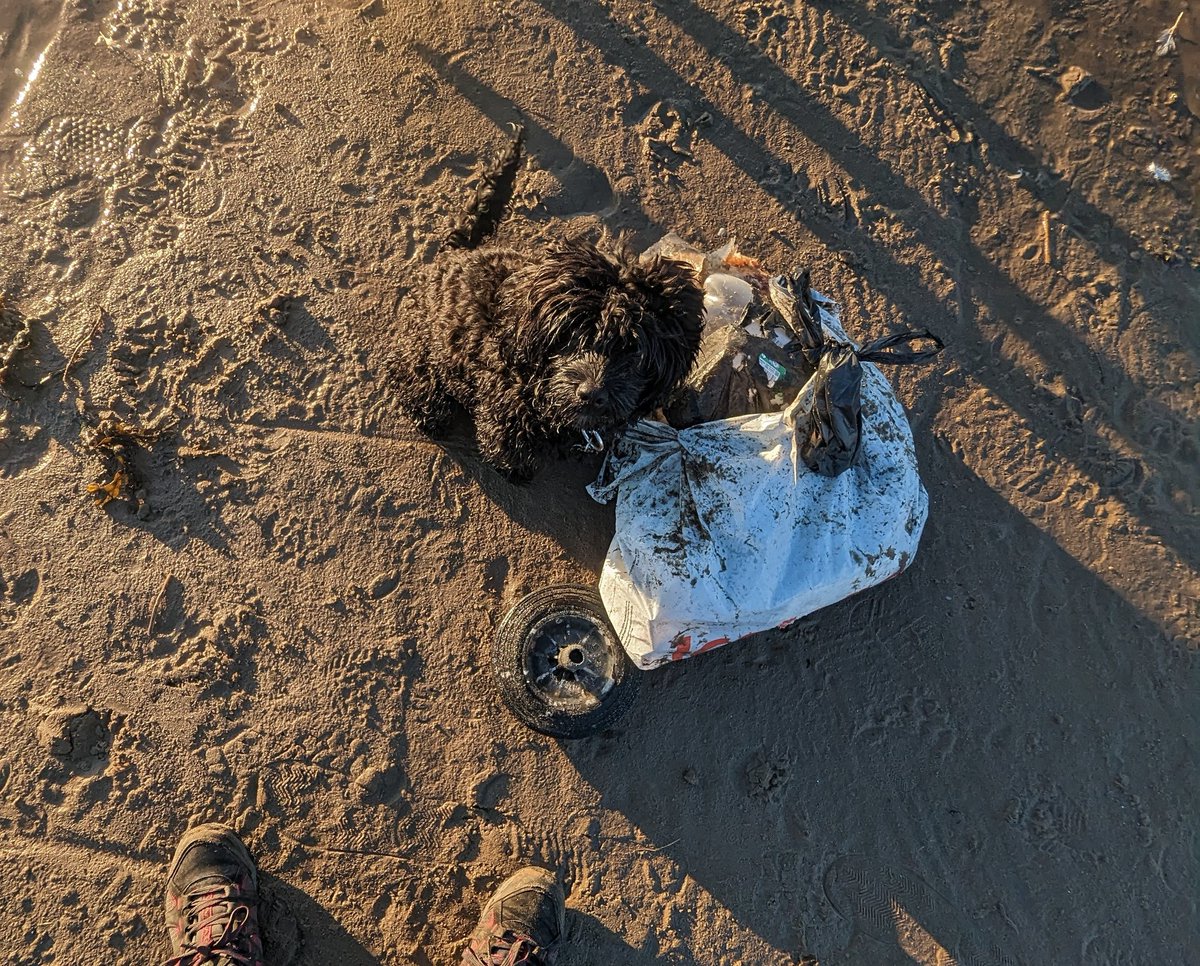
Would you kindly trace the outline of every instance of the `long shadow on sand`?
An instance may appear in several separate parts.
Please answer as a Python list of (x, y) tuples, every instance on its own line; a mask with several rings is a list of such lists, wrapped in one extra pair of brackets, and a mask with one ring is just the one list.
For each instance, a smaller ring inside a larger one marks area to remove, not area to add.
[[(762, 635), (694, 660), (646, 674), (639, 702), (615, 733), (563, 746), (582, 777), (601, 793), (603, 807), (621, 813), (753, 932), (783, 951), (817, 954), (822, 963), (907, 962), (896, 945), (893, 901), (963, 964), (1069, 962), (1116, 921), (1157, 961), (1180, 961), (1200, 936), (1187, 922), (1187, 838), (1178, 828), (1190, 791), (1165, 792), (1160, 778), (1187, 756), (1185, 735), (1196, 733), (1200, 718), (1160, 687), (1189, 666), (1185, 653), (937, 444), (919, 454), (931, 492), (931, 520), (915, 567), (897, 580), (820, 612), (789, 631)], [(653, 963), (655, 949), (627, 961)]]
[(563, 218), (578, 214), (597, 213), (612, 226), (658, 237), (664, 231), (633, 198), (615, 197), (609, 178), (602, 170), (581, 157), (574, 149), (537, 121), (529, 111), (490, 87), (457, 62), (452, 62), (442, 54), (419, 42), (413, 42), (414, 50), (438, 75), (441, 80), (455, 89), (501, 129), (518, 121), (525, 126), (528, 149), (538, 160), (541, 166), (555, 175), (563, 186), (563, 194), (544, 201), (546, 218)]
[(271, 962), (280, 966), (299, 966), (303, 964), (337, 964), (341, 966), (378, 966), (378, 959), (365, 948), (313, 898), (303, 891), (268, 873), (260, 873), (260, 887), (263, 899), (261, 915), (265, 941)]
[(1007, 131), (948, 74), (929, 63), (900, 38), (894, 26), (863, 3), (852, 0), (812, 0), (812, 5), (844, 19), (897, 70), (919, 85), (952, 116), (965, 122), (988, 144), (993, 156), (1020, 174), (1020, 183), (1068, 225), (1094, 246), (1098, 255), (1115, 264), (1115, 249), (1126, 255), (1141, 249), (1141, 243), (1111, 215), (1087, 201), (1059, 173), (1046, 170), (1046, 160)]

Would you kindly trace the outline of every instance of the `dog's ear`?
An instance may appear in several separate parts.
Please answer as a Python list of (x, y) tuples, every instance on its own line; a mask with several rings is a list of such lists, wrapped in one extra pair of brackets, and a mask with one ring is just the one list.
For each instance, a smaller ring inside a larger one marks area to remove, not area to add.
[(703, 326), (703, 290), (693, 269), (684, 262), (658, 256), (627, 265), (626, 271), (636, 278), (636, 290), (640, 295), (643, 311), (638, 333), (650, 381), (643, 396), (642, 413), (647, 412), (662, 404), (673, 389), (687, 377), (699, 351)]

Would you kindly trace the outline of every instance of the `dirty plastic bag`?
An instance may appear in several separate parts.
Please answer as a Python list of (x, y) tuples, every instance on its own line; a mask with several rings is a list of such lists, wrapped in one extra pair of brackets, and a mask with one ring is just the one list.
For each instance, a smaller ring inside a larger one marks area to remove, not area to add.
[[(836, 361), (816, 396), (811, 417), (803, 425), (803, 441), (800, 445), (800, 454), (809, 470), (827, 476), (838, 476), (851, 466), (859, 450), (862, 432), (861, 389), (863, 377), (862, 362), (900, 364), (929, 361), (943, 348), (942, 343), (926, 329), (893, 334), (870, 342), (859, 348), (839, 343), (825, 343), (822, 358), (834, 357)], [(924, 350), (893, 350), (892, 347), (914, 342), (920, 340), (931, 340), (936, 347)]]
[[(660, 422), (640, 421), (616, 441), (589, 493), (600, 502), (616, 501), (616, 531), (598, 584), (607, 612), (631, 660), (643, 669), (690, 657), (750, 634), (785, 624), (900, 573), (914, 557), (927, 513), (927, 496), (919, 478), (911, 433), (903, 408), (882, 373), (871, 363), (861, 364), (859, 455), (845, 472), (832, 477), (810, 471), (799, 452), (795, 428), (808, 418), (837, 357), (828, 353), (826, 362), (785, 411), (717, 420), (678, 430)], [(833, 313), (816, 306), (818, 317), (833, 339), (852, 346)]]
[(726, 325), (739, 323), (754, 299), (754, 291), (751, 283), (738, 276), (724, 273), (712, 273), (704, 280), (704, 294), (705, 326), (702, 335), (707, 336), (714, 331)]
[(673, 393), (663, 408), (667, 424), (680, 429), (716, 419), (781, 410), (803, 385), (811, 373), (787, 365), (787, 355), (781, 352), (777, 344), (766, 337), (753, 335), (740, 325), (724, 325), (703, 339), (699, 355), (686, 382)]

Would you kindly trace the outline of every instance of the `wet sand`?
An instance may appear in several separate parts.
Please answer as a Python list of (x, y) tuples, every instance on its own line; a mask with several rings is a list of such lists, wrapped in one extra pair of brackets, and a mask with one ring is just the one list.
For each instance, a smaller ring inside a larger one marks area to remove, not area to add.
[[(0, 941), (12, 963), (149, 963), (163, 957), (162, 872), (178, 835), (192, 822), (223, 819), (239, 828), (264, 867), (265, 922), (272, 963), (449, 963), (481, 900), (519, 862), (559, 866), (570, 889), (571, 964), (1189, 964), (1198, 948), (1196, 804), (1200, 456), (1197, 18), (1185, 14), (1174, 53), (1156, 58), (1155, 39), (1180, 12), (1168, 4), (932, 3), (498, 0), (495, 4), (8, 0), (0, 10), (0, 337), (29, 325), (0, 396)], [(597, 464), (561, 463), (526, 489), (512, 489), (478, 461), (463, 438), (431, 444), (399, 415), (383, 370), (393, 310), (411, 267), (428, 257), (474, 166), (523, 117), (530, 150), (507, 231), (511, 239), (607, 225), (643, 246), (670, 229), (711, 248), (730, 235), (774, 267), (808, 264), (856, 337), (927, 325), (948, 343), (942, 364), (892, 373), (908, 409), (932, 506), (920, 554), (902, 577), (777, 632), (645, 676), (639, 702), (616, 729), (587, 741), (557, 743), (525, 731), (497, 705), (486, 657), (492, 628), (522, 594), (552, 582), (595, 581), (614, 523), (583, 491)], [(86, 420), (100, 414), (167, 432), (132, 455), (141, 507), (97, 506), (84, 487), (114, 471), (87, 443)]]

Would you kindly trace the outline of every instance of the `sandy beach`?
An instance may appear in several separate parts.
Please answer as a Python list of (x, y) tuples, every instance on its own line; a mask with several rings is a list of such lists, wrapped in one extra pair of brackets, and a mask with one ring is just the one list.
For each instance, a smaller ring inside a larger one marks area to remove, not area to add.
[[(0, 348), (0, 546), (0, 945), (11, 964), (147, 964), (168, 956), (161, 911), (164, 867), (181, 832), (204, 820), (233, 824), (261, 863), (268, 962), (320, 966), (452, 963), (488, 892), (521, 863), (560, 868), (569, 892), (569, 966), (668, 963), (833, 966), (1186, 966), (1199, 960), (1200, 642), (1200, 14), (1172, 3), (820, 0), (493, 0), (3, 0), (0, 10)], [(514, 488), (478, 459), (465, 432), (431, 442), (401, 415), (384, 367), (407, 277), (433, 254), (475, 171), (520, 119), (529, 148), (503, 238), (521, 243), (604, 226), (643, 248), (670, 230), (707, 248), (730, 239), (778, 271), (806, 264), (856, 339), (927, 326), (948, 346), (936, 365), (887, 370), (908, 411), (931, 509), (918, 557), (901, 577), (776, 631), (644, 675), (637, 704), (614, 728), (587, 740), (555, 741), (524, 729), (497, 701), (488, 656), (495, 625), (525, 593), (553, 583), (595, 584), (615, 523), (585, 492), (599, 459), (558, 462), (526, 488)], [(94, 443), (101, 418), (144, 433), (123, 467)], [(137, 480), (132, 500), (99, 501), (87, 491), (123, 468)], [(1172, 50), (1156, 56), (1156, 41), (1184, 9)]]

